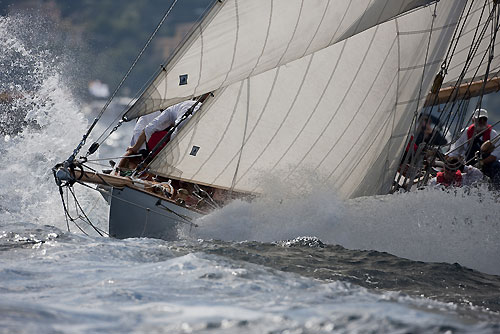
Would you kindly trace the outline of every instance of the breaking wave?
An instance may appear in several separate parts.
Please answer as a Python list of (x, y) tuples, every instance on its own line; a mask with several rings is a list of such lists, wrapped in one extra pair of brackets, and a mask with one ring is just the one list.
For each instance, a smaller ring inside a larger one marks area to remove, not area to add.
[(196, 231), (195, 237), (207, 239), (236, 240), (251, 240), (265, 242), (290, 239), (300, 236), (316, 236), (323, 242), (329, 244), (337, 244), (350, 249), (375, 250), (388, 252), (397, 256), (420, 261), (458, 263), (464, 266), (487, 273), (500, 274), (500, 246), (497, 242), (500, 238), (500, 207), (495, 196), (485, 188), (465, 189), (457, 189), (450, 192), (429, 188), (407, 193), (399, 193), (391, 195), (366, 197), (344, 201), (337, 198), (335, 191), (327, 185), (318, 183), (306, 194), (275, 180), (273, 183), (267, 182), (267, 195), (252, 202), (236, 201), (200, 220), (201, 227)]
[[(14, 222), (27, 221), (53, 225), (61, 228), (65, 227), (64, 218), (60, 197), (55, 186), (51, 168), (57, 163), (66, 159), (78, 143), (87, 127), (87, 121), (79, 111), (81, 107), (78, 100), (71, 91), (71, 76), (66, 71), (69, 67), (67, 63), (68, 55), (61, 55), (57, 43), (59, 36), (42, 20), (19, 15), (10, 17), (0, 17), (0, 71), (4, 74), (0, 78), (0, 93), (3, 97), (0, 106), (0, 183), (0, 222)], [(99, 199), (82, 189), (85, 194), (82, 201), (88, 208)]]

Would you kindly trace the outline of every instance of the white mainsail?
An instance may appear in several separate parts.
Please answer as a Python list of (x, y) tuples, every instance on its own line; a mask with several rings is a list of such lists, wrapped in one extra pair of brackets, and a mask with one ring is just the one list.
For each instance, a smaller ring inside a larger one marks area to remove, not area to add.
[(413, 9), (434, 2), (430, 0), (357, 0), (344, 1), (323, 0), (226, 0), (217, 1), (210, 12), (131, 108), (124, 117), (131, 119), (154, 111), (163, 109), (178, 102), (224, 87), (249, 77), (275, 68), (313, 53)]
[[(155, 172), (183, 180), (246, 192), (259, 192), (259, 173), (278, 173), (286, 180), (307, 171), (315, 170), (326, 181), (333, 182), (342, 196), (346, 198), (388, 192), (394, 177), (412, 118), (422, 104), (441, 64), (466, 1), (442, 0), (437, 5), (434, 17), (434, 6), (425, 7), (368, 29), (345, 40), (260, 74), (236, 82), (215, 92), (215, 99), (202, 107), (183, 130), (156, 158), (150, 167)], [(190, 155), (196, 146), (196, 154)]]

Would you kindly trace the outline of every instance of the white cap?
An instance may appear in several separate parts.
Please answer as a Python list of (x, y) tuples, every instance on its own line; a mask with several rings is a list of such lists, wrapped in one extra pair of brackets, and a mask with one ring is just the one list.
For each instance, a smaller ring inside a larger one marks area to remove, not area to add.
[(484, 117), (488, 118), (488, 115), (487, 110), (483, 109), (476, 109), (474, 112), (474, 118), (478, 119), (479, 118)]

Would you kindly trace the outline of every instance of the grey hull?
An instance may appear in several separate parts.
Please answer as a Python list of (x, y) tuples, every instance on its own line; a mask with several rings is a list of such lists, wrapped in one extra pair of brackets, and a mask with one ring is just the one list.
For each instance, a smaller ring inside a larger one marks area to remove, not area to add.
[(113, 188), (110, 200), (109, 229), (110, 236), (118, 239), (144, 237), (161, 239), (166, 240), (176, 240), (179, 238), (178, 231), (182, 225), (192, 226), (191, 221), (202, 215), (167, 201), (161, 200), (153, 196), (137, 190), (126, 187), (122, 189)]

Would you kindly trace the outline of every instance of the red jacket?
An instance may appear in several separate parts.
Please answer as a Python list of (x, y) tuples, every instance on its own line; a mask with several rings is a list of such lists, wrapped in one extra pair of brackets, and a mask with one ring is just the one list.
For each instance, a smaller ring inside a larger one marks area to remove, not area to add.
[(460, 171), (461, 170), (457, 170), (452, 181), (447, 181), (444, 176), (444, 172), (438, 172), (436, 178), (438, 184), (441, 184), (447, 187), (452, 186), (462, 187), (462, 175)]
[[(481, 135), (483, 139), (483, 142), (490, 140), (492, 127), (488, 123), (487, 128)], [(473, 123), (472, 125), (467, 128), (467, 135), (468, 139), (471, 139), (474, 134), (475, 126)]]
[[(166, 129), (166, 130), (154, 132), (151, 136), (147, 143), (146, 148), (147, 146), (148, 151), (152, 151), (154, 148), (163, 138), (168, 132), (169, 129)], [(157, 153), (169, 142), (170, 138), (169, 137), (163, 144), (157, 152)]]

